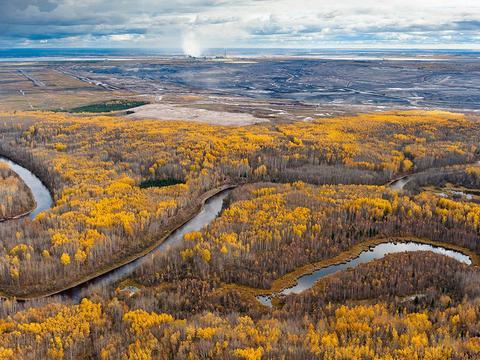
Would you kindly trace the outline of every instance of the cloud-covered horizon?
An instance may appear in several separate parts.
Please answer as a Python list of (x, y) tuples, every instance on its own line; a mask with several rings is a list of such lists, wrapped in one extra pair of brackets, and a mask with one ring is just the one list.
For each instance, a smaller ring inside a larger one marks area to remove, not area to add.
[(197, 53), (206, 48), (223, 47), (302, 47), (311, 48), (334, 47), (449, 47), (480, 48), (480, 2), (468, 0), (402, 0), (385, 0), (381, 2), (370, 0), (344, 0), (335, 2), (324, 0), (184, 0), (177, 1), (151, 0), (82, 0), (0, 0), (0, 47), (111, 47), (188, 48)]

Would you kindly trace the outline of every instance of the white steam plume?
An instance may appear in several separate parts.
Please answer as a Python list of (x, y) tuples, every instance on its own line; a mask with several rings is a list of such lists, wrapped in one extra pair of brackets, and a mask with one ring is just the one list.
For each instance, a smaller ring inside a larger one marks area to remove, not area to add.
[(200, 57), (202, 54), (202, 49), (196, 34), (192, 31), (189, 31), (183, 34), (183, 41), (182, 45), (184, 54), (187, 55), (194, 57)]

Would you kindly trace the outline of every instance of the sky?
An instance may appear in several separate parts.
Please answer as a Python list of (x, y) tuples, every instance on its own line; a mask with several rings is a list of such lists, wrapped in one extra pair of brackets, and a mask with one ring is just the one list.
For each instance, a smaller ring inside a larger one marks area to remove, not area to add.
[(480, 49), (480, 0), (474, 0), (306, 0), (77, 0), (0, 0), (0, 47), (71, 47), (181, 49), (192, 55), (200, 55), (207, 48), (420, 48), (451, 48)]

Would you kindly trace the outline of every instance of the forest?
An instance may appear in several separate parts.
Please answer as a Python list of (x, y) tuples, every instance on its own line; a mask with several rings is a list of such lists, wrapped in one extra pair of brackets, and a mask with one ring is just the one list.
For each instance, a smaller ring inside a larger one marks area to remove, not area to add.
[(425, 193), (409, 197), (384, 187), (357, 185), (327, 185), (319, 187), (298, 183), (279, 185), (258, 183), (254, 185), (247, 185), (235, 190), (229, 199), (232, 203), (217, 219), (201, 232), (186, 234), (184, 243), (176, 256), (156, 257), (152, 264), (158, 262), (153, 269), (145, 269), (147, 274), (155, 273), (160, 282), (178, 283), (185, 275), (194, 274), (203, 280), (215, 278), (224, 283), (233, 283), (256, 288), (269, 289), (275, 280), (305, 265), (340, 255), (363, 243), (373, 240), (400, 238), (429, 238), (436, 241), (468, 249), (479, 254), (478, 242), (480, 205), (468, 203), (459, 203)]
[[(114, 293), (100, 292), (75, 304), (58, 302), (46, 304), (37, 303), (25, 310), (22, 305), (6, 302), (2, 304), (2, 312), (0, 346), (2, 357), (8, 359), (24, 358), (29, 359), (43, 358), (60, 359), (89, 358), (112, 359), (193, 359), (212, 358), (235, 359), (313, 359), (320, 358), (343, 359), (439, 359), (454, 358), (467, 359), (476, 358), (479, 353), (480, 308), (478, 303), (479, 283), (478, 271), (440, 255), (425, 253), (414, 253), (391, 256), (363, 265), (357, 269), (337, 274), (317, 284), (313, 290), (300, 295), (289, 296), (282, 307), (271, 310), (253, 308), (235, 291), (203, 301), (203, 309), (193, 308), (184, 316), (173, 307), (165, 307), (165, 301), (195, 305), (196, 300), (181, 292), (175, 297), (164, 293), (161, 288), (144, 289), (131, 298)], [(206, 287), (196, 283), (191, 289), (205, 291)], [(382, 283), (390, 275), (388, 286)]]
[[(478, 267), (466, 265), (445, 256), (424, 252), (394, 254), (326, 277), (301, 294), (280, 297), (271, 309), (260, 304), (254, 297), (292, 284), (296, 276), (333, 258), (349, 259), (366, 245), (396, 239), (416, 239), (469, 254), (476, 265), (480, 254), (480, 203), (447, 197), (429, 188), (455, 184), (475, 191), (480, 183), (479, 157), (480, 121), (474, 116), (435, 111), (397, 111), (283, 124), (260, 124), (238, 127), (224, 127), (176, 121), (131, 120), (109, 116), (77, 116), (46, 112), (0, 113), (0, 153), (31, 169), (50, 188), (55, 206), (32, 219), (0, 223), (0, 292), (10, 298), (0, 303), (0, 358), (105, 359), (318, 359), (413, 359), (474, 358), (480, 355), (480, 281)], [(38, 298), (19, 303), (14, 297), (31, 297), (54, 292), (117, 265), (157, 243), (197, 212), (204, 196), (226, 186), (236, 186), (227, 197), (220, 215), (202, 230), (187, 233), (180, 245), (151, 258), (132, 274), (111, 286), (96, 286), (78, 302), (68, 297)], [(407, 175), (409, 180), (404, 191), (389, 186), (390, 181)]]
[(26, 214), (34, 208), (35, 203), (30, 190), (23, 182), (15, 172), (11, 170), (9, 166), (5, 163), (0, 163), (0, 221), (14, 218)]
[[(302, 170), (307, 166), (329, 175), (316, 177), (316, 183), (342, 183), (345, 176), (352, 182), (382, 183), (399, 174), (447, 165), (472, 163), (478, 150), (479, 123), (477, 119), (458, 114), (439, 112), (403, 112), (361, 115), (349, 118), (334, 118), (315, 122), (286, 125), (257, 125), (242, 127), (220, 127), (183, 122), (133, 121), (112, 117), (74, 117), (59, 113), (2, 113), (0, 151), (34, 171), (48, 186), (54, 195), (55, 205), (49, 212), (39, 214), (32, 223), (23, 222), (0, 227), (0, 235), (5, 239), (0, 261), (1, 291), (11, 295), (52, 290), (95, 273), (100, 268), (116, 264), (128, 254), (135, 254), (162, 238), (161, 234), (192, 215), (196, 208), (195, 199), (204, 192), (226, 184), (239, 184), (264, 180), (279, 182), (297, 181), (311, 174)], [(173, 186), (141, 188), (140, 183), (149, 180), (175, 179), (184, 182)], [(28, 245), (29, 251), (12, 258), (9, 254), (12, 248), (23, 244)], [(330, 173), (325, 167), (348, 169)], [(20, 231), (21, 237), (13, 236)]]

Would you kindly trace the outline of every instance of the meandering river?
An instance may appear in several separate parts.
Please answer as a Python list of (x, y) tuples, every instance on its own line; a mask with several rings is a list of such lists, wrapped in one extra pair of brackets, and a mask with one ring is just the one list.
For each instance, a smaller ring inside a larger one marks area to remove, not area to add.
[[(126, 277), (152, 257), (164, 252), (169, 248), (180, 245), (186, 233), (199, 230), (212, 222), (218, 215), (222, 209), (224, 200), (231, 190), (224, 190), (213, 196), (206, 201), (200, 212), (166, 238), (164, 242), (145, 255), (127, 264), (123, 265), (93, 279), (67, 289), (56, 294), (69, 297), (75, 301), (79, 301), (82, 296), (87, 294), (92, 287), (102, 287), (110, 285)], [(466, 264), (471, 264), (471, 260), (468, 256), (456, 251), (421, 243), (411, 242), (392, 242), (379, 244), (362, 253), (357, 257), (345, 262), (321, 268), (309, 274), (299, 277), (295, 286), (284, 289), (278, 293), (267, 296), (258, 296), (257, 299), (264, 305), (271, 306), (271, 297), (299, 293), (312, 287), (314, 283), (321, 278), (339, 271), (381, 258), (388, 254), (401, 252), (416, 251), (430, 251), (451, 257)], [(37, 176), (27, 169), (8, 159), (0, 156), (0, 162), (7, 163), (19, 176), (31, 190), (37, 206), (28, 216), (32, 219), (41, 212), (50, 208), (53, 202), (50, 192)], [(401, 190), (412, 177), (408, 176), (390, 183), (390, 187), (396, 190)]]
[(257, 298), (263, 305), (272, 306), (271, 299), (274, 297), (292, 294), (297, 294), (309, 289), (320, 279), (341, 270), (355, 267), (361, 264), (367, 263), (373, 260), (380, 259), (389, 254), (405, 252), (425, 251), (429, 251), (451, 257), (459, 261), (469, 265), (472, 263), (470, 257), (459, 252), (441, 247), (412, 241), (406, 242), (389, 242), (380, 244), (360, 253), (360, 255), (348, 261), (324, 267), (317, 270), (309, 274), (304, 275), (298, 278), (296, 285), (290, 288), (286, 288), (279, 292), (268, 296), (258, 296)]
[(48, 189), (42, 182), (38, 177), (29, 170), (10, 160), (4, 157), (0, 157), (0, 163), (4, 163), (8, 164), (11, 168), (21, 179), (30, 189), (36, 204), (35, 209), (29, 213), (29, 217), (32, 219), (36, 217), (40, 212), (47, 210), (52, 206), (53, 200), (51, 195)]
[(186, 223), (175, 231), (169, 236), (162, 243), (149, 253), (129, 263), (119, 267), (103, 275), (101, 275), (92, 280), (83, 283), (70, 289), (63, 291), (58, 295), (65, 295), (72, 298), (76, 303), (82, 298), (82, 294), (88, 293), (89, 288), (96, 287), (103, 287), (114, 283), (124, 278), (130, 274), (151, 258), (160, 253), (164, 253), (170, 248), (180, 245), (185, 234), (191, 232), (200, 230), (205, 226), (212, 222), (219, 214), (222, 209), (224, 200), (231, 190), (227, 189), (213, 196), (207, 200), (199, 213)]
[(394, 181), (390, 183), (389, 187), (393, 190), (399, 191), (403, 190), (407, 183), (411, 181), (412, 177), (411, 176), (408, 176), (395, 180)]
[[(169, 248), (180, 244), (183, 238), (184, 234), (194, 231), (198, 231), (210, 223), (217, 217), (221, 210), (223, 205), (223, 201), (231, 190), (224, 190), (208, 199), (199, 213), (169, 236), (158, 246), (149, 253), (129, 263), (114, 269), (107, 273), (66, 290), (57, 294), (71, 297), (75, 301), (79, 301), (81, 293), (93, 286), (107, 286), (127, 276), (147, 261), (151, 257), (165, 251)], [(36, 203), (36, 208), (28, 215), (32, 220), (39, 213), (50, 208), (53, 204), (53, 200), (48, 189), (40, 180), (37, 176), (27, 169), (12, 161), (4, 157), (0, 157), (0, 161), (9, 165), (18, 175), (30, 189)]]

